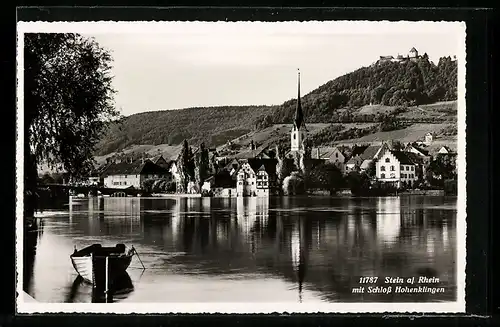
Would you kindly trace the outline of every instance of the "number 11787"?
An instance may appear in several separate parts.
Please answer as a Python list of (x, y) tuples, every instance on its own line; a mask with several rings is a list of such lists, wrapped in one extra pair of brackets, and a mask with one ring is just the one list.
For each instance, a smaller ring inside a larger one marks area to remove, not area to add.
[(378, 277), (360, 277), (359, 279), (359, 283), (362, 284), (372, 283), (376, 283), (378, 279)]

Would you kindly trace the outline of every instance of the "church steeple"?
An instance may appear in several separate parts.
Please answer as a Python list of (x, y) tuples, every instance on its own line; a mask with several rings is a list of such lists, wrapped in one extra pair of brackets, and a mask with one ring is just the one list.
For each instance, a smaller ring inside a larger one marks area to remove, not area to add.
[(295, 115), (294, 124), (297, 129), (300, 129), (303, 123), (303, 114), (301, 105), (300, 88), (300, 71), (298, 71), (298, 95), (296, 108)]
[(297, 103), (293, 125), (291, 132), (291, 151), (302, 151), (304, 150), (303, 146), (303, 142), (307, 136), (307, 130), (305, 126), (303, 113), (301, 105), (300, 90), (300, 70), (298, 73), (298, 94)]

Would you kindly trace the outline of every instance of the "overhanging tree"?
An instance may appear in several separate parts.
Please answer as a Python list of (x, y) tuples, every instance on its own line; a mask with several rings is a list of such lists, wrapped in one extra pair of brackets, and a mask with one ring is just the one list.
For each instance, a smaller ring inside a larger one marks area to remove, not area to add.
[(25, 214), (31, 216), (35, 209), (34, 196), (36, 189), (37, 166), (44, 162), (53, 167), (58, 163), (73, 177), (83, 176), (93, 168), (93, 150), (109, 123), (120, 116), (114, 105), (114, 92), (111, 71), (112, 58), (108, 51), (100, 47), (94, 39), (75, 34), (39, 33), (41, 34), (25, 34), (24, 39), (24, 131), (25, 139), (24, 154), (25, 176)]

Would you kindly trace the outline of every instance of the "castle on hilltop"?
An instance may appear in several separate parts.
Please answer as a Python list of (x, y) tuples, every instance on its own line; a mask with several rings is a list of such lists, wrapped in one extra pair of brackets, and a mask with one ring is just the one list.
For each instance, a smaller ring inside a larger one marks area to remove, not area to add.
[[(376, 62), (378, 63), (391, 62), (399, 62), (401, 63), (409, 61), (416, 61), (423, 56), (419, 55), (418, 50), (414, 47), (412, 47), (412, 48), (408, 53), (406, 56), (399, 54), (395, 57), (391, 55), (389, 56), (380, 56), (380, 59)], [(426, 54), (423, 55), (426, 56)]]

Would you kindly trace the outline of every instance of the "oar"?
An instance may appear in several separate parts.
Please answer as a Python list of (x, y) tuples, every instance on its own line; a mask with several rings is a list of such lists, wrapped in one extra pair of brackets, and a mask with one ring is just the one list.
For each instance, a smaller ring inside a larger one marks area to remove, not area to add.
[(146, 269), (141, 259), (140, 258), (139, 254), (138, 253), (134, 247), (132, 245), (132, 249), (137, 256), (143, 268), (144, 271)]

